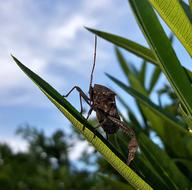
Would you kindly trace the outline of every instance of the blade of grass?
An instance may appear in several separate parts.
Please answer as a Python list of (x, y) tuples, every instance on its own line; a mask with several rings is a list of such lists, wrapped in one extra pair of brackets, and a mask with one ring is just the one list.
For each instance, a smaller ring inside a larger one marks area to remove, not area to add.
[(103, 136), (92, 127), (81, 115), (76, 109), (72, 107), (72, 105), (63, 98), (57, 91), (41, 78), (25, 66), (18, 60), (13, 56), (12, 56), (14, 60), (19, 67), (39, 88), (49, 99), (65, 116), (74, 126), (77, 130), (81, 132), (83, 135), (105, 158), (127, 181), (136, 189), (153, 189), (133, 171), (125, 164), (124, 160), (122, 155), (119, 154), (107, 140), (103, 138)]

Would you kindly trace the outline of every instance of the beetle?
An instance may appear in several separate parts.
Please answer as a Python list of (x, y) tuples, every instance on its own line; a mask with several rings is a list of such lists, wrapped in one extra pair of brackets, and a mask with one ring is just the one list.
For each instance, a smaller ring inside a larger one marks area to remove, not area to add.
[(128, 166), (130, 163), (134, 158), (138, 147), (138, 143), (133, 129), (127, 126), (121, 119), (117, 110), (115, 98), (116, 94), (110, 89), (105, 86), (98, 84), (94, 84), (94, 86), (92, 86), (93, 76), (94, 68), (95, 70), (96, 59), (97, 37), (95, 35), (95, 37), (94, 59), (93, 63), (90, 80), (89, 91), (89, 97), (85, 94), (81, 88), (77, 86), (75, 86), (63, 97), (68, 97), (71, 92), (75, 89), (79, 92), (81, 110), (80, 111), (82, 115), (83, 110), (82, 101), (82, 97), (90, 107), (90, 109), (88, 112), (86, 120), (87, 119), (88, 119), (92, 112), (92, 111), (96, 111), (96, 116), (100, 125), (106, 133), (107, 139), (109, 134), (113, 134), (115, 133), (121, 128), (124, 133), (130, 136), (131, 140), (129, 141), (128, 148), (129, 151), (128, 156), (127, 162)]

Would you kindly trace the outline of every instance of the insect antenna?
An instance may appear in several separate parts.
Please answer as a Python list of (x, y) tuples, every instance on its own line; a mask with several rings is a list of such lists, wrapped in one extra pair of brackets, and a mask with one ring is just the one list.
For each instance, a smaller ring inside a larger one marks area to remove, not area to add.
[(95, 34), (95, 41), (94, 54), (93, 67), (92, 68), (90, 80), (90, 84), (89, 89), (91, 89), (92, 85), (93, 78), (93, 74), (96, 62), (96, 56), (97, 42), (97, 37)]

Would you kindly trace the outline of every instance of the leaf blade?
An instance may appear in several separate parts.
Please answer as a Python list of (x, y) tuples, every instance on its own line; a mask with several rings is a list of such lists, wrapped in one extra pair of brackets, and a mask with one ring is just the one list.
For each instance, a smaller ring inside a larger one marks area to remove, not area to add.
[(178, 0), (149, 0), (149, 1), (157, 11), (170, 28), (175, 34), (186, 49), (191, 56), (192, 56), (192, 26), (189, 20), (181, 6)]
[[(190, 84), (190, 82), (186, 74), (181, 66), (179, 61), (171, 45), (170, 41), (167, 37), (154, 11), (147, 0), (129, 0), (131, 6), (137, 20), (150, 46), (156, 55), (156, 56), (159, 61), (159, 65), (161, 69), (164, 73), (175, 91), (182, 104), (185, 108), (190, 116), (191, 114), (192, 116), (192, 100), (190, 94), (192, 94), (192, 88)], [(157, 39), (157, 35), (158, 33), (158, 37)]]
[(152, 188), (124, 163), (123, 158), (119, 153), (115, 151), (115, 150), (107, 140), (103, 138), (103, 137), (99, 132), (95, 131), (91, 125), (78, 113), (76, 109), (71, 106), (70, 103), (65, 100), (57, 91), (41, 78), (25, 66), (18, 60), (13, 56), (12, 56), (14, 60), (19, 67), (39, 88), (51, 101), (66, 117), (84, 136), (108, 161), (131, 185), (135, 188), (152, 189)]

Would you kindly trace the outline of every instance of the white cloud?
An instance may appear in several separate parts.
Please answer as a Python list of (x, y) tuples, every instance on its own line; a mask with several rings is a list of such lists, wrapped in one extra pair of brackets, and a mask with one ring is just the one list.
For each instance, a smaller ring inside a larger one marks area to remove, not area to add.
[(75, 38), (77, 38), (77, 36), (78, 32), (82, 30), (84, 25), (89, 25), (89, 24), (93, 25), (97, 25), (95, 21), (85, 17), (86, 16), (80, 15), (74, 15), (67, 19), (67, 22), (66, 22), (61, 25), (55, 26), (57, 27), (52, 28), (48, 31), (48, 35), (47, 38), (49, 43), (48, 44), (53, 48), (59, 47), (63, 47), (67, 48), (72, 45), (71, 42), (72, 41), (74, 46), (75, 42)]
[(21, 139), (22, 138), (16, 137), (6, 137), (5, 139), (4, 135), (2, 138), (1, 136), (1, 140), (0, 143), (3, 144), (1, 143), (6, 143), (7, 145), (7, 142), (13, 151), (13, 152), (17, 153), (15, 152), (25, 152), (28, 148), (28, 143)]
[[(30, 91), (30, 83), (12, 62), (13, 62), (10, 58), (10, 52), (14, 55), (30, 68), (41, 76), (45, 77), (49, 82), (53, 81), (57, 87), (62, 87), (63, 83), (59, 81), (65, 81), (65, 85), (70, 82), (65, 79), (65, 68), (73, 69), (78, 74), (82, 76), (82, 81), (88, 79), (93, 58), (92, 58), (94, 42), (92, 35), (83, 28), (84, 25), (93, 27), (104, 26), (114, 27), (114, 22), (119, 22), (120, 16), (125, 13), (127, 8), (122, 6), (118, 0), (101, 0), (90, 2), (89, 0), (85, 0), (77, 2), (72, 1), (71, 3), (60, 1), (49, 5), (48, 1), (22, 0), (13, 1), (8, 0), (2, 2), (0, 8), (0, 20), (1, 24), (0, 37), (0, 65), (2, 69), (0, 71), (0, 90), (4, 94), (11, 93), (11, 88), (25, 89), (30, 92), (29, 96), (34, 93)], [(99, 46), (97, 52), (99, 61), (106, 63), (97, 65), (97, 69), (105, 69), (111, 61), (111, 56), (108, 55), (108, 50), (103, 46)], [(24, 94), (14, 100), (17, 103), (21, 103), (23, 98), (23, 103), (33, 102)], [(56, 65), (63, 69), (63, 77), (55, 73), (49, 71)], [(6, 97), (2, 97), (0, 104), (6, 100)], [(30, 98), (38, 99), (34, 96)], [(74, 78), (76, 77), (74, 73)]]
[[(86, 26), (103, 29), (113, 32), (125, 31), (118, 26), (129, 10), (126, 6), (127, 2), (116, 0), (102, 0), (92, 1), (88, 0), (76, 1), (57, 1), (53, 2), (49, 5), (50, 1), (42, 0), (21, 0), (13, 1), (11, 0), (1, 1), (0, 10), (0, 21), (1, 25), (0, 36), (0, 101), (0, 106), (6, 106), (17, 105), (26, 105), (26, 109), (30, 106), (34, 106), (39, 107), (46, 106), (46, 100), (39, 96), (39, 92), (36, 88), (32, 88), (32, 84), (13, 62), (10, 57), (10, 53), (16, 56), (19, 60), (48, 81), (59, 89), (68, 84), (71, 85), (71, 80), (76, 80), (83, 85), (88, 84), (89, 75), (93, 59), (93, 52), (94, 42), (93, 35), (86, 31), (82, 26)], [(104, 70), (109, 69), (109, 65), (112, 61), (111, 55), (108, 55), (108, 50), (102, 40), (99, 40), (97, 53), (100, 64), (97, 64), (97, 70)], [(22, 140), (4, 135), (0, 140), (8, 142), (15, 151), (22, 150), (26, 150), (27, 144)], [(82, 152), (89, 147), (87, 142), (78, 142), (78, 144), (70, 153), (71, 160), (77, 160)], [(62, 76), (53, 70), (56, 66), (61, 70)], [(21, 119), (13, 120), (15, 126), (17, 121), (23, 121), (23, 113)], [(67, 74), (72, 78), (64, 80)], [(68, 74), (67, 69), (74, 73)], [(9, 129), (9, 134), (14, 132)], [(41, 113), (38, 114), (40, 120)], [(42, 121), (47, 125), (47, 121)], [(75, 77), (77, 73), (79, 78)], [(133, 30), (133, 26), (129, 31)]]
[(87, 141), (77, 141), (75, 147), (74, 145), (73, 149), (70, 150), (69, 155), (70, 160), (75, 161), (73, 160), (78, 160), (81, 156), (84, 151), (86, 150), (88, 153), (93, 151), (93, 147), (89, 145)]

